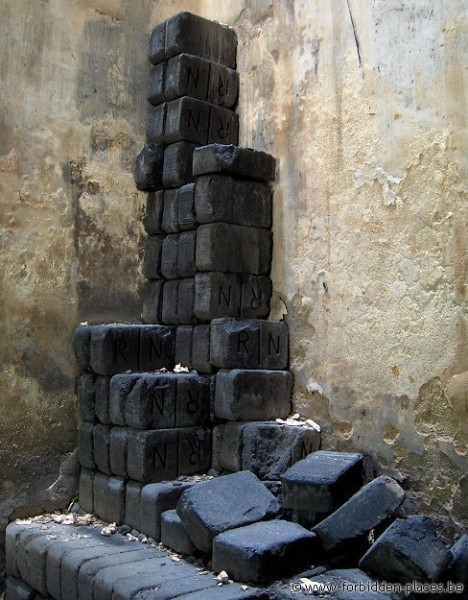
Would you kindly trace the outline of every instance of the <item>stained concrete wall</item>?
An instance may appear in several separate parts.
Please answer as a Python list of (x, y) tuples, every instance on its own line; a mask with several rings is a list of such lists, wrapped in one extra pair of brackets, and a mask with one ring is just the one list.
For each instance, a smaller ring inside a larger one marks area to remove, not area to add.
[(467, 116), (468, 10), (463, 0), (277, 0), (165, 0), (157, 3), (149, 0), (3, 0), (0, 24), (0, 64), (1, 318), (0, 528), (13, 516), (66, 505), (75, 491), (76, 410), (72, 384), (76, 371), (71, 342), (74, 328), (81, 321), (138, 320), (137, 278), (144, 196), (136, 192), (132, 178), (133, 159), (143, 142), (147, 108), (144, 96), (149, 69), (145, 55), (151, 27), (184, 8), (234, 26), (239, 36), (241, 143), (273, 153), (279, 161), (274, 217), (274, 318), (286, 317), (291, 330), (291, 361), (296, 380), (295, 409), (322, 424), (325, 446), (368, 452), (380, 468), (406, 482), (419, 508), (467, 524), (468, 467), (466, 423), (468, 414), (467, 283)]

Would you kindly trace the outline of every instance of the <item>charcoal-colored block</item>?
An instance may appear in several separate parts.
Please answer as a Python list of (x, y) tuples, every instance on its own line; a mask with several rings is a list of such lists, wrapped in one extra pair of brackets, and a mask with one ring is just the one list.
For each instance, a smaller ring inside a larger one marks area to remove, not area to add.
[(163, 288), (163, 298), (161, 315), (163, 323), (170, 325), (179, 325), (178, 307), (179, 293), (178, 294), (179, 286), (179, 280), (173, 280), (171, 281), (165, 281)]
[(178, 322), (181, 324), (196, 324), (197, 320), (194, 312), (195, 290), (195, 280), (191, 278), (179, 280), (178, 293), (177, 308)]
[(163, 21), (156, 26), (152, 31), (150, 39), (149, 56), (148, 54), (149, 59), (152, 64), (156, 65), (165, 60), (166, 56), (165, 46), (166, 34), (166, 21)]
[(145, 214), (143, 218), (143, 223), (145, 230), (148, 235), (157, 235), (163, 233), (162, 226), (162, 220), (164, 205), (164, 191), (162, 190), (148, 194), (147, 199)]
[[(78, 595), (77, 584), (77, 573), (83, 564), (89, 560), (109, 555), (117, 552), (123, 553), (133, 550), (132, 546), (126, 538), (117, 535), (104, 540), (99, 527), (77, 527), (66, 525), (68, 526), (60, 526), (58, 531), (54, 535), (54, 543), (47, 548), (45, 564), (45, 573), (48, 594), (59, 600), (76, 600)], [(49, 537), (46, 529), (43, 533), (43, 537)]]
[(184, 492), (178, 502), (176, 510), (183, 523), (188, 534), (195, 546), (203, 552), (210, 553), (214, 537), (222, 532), (258, 521), (274, 518), (280, 510), (280, 506), (277, 500), (252, 473), (244, 471), (203, 482)]
[(239, 119), (237, 114), (230, 110), (219, 106), (211, 106), (207, 143), (210, 144), (216, 143), (225, 144), (237, 144), (239, 135)]
[(141, 549), (141, 546), (135, 544), (132, 548), (125, 551), (120, 551), (97, 558), (86, 560), (81, 559), (78, 565), (72, 563), (65, 573), (65, 580), (74, 583), (76, 578), (76, 586), (74, 586), (78, 591), (78, 600), (88, 600), (92, 598), (95, 600), (100, 600), (100, 597), (94, 594), (95, 588), (95, 584), (98, 574), (104, 572), (107, 568), (131, 564), (136, 565), (143, 561), (154, 556), (154, 549)]
[(19, 540), (22, 533), (27, 531), (39, 533), (41, 525), (38, 523), (29, 523), (25, 524), (14, 521), (7, 525), (5, 533), (5, 569), (6, 573), (20, 579), (21, 575), (18, 564)]
[[(232, 68), (236, 67), (237, 38), (234, 30), (217, 22), (208, 20), (188, 12), (182, 12), (172, 17), (166, 21), (165, 51), (165, 57), (168, 58), (183, 53), (191, 54)], [(159, 45), (153, 41), (150, 53), (150, 60), (155, 64), (156, 59), (162, 60)], [(160, 40), (160, 34), (155, 34), (156, 38)]]
[[(235, 70), (219, 64), (205, 60), (189, 54), (181, 54), (168, 60), (165, 66), (165, 73), (162, 65), (151, 72), (148, 100), (154, 105), (186, 96), (206, 101), (214, 105), (232, 109), (236, 106), (239, 90), (239, 75)], [(161, 80), (163, 73), (165, 78), (163, 83)], [(164, 89), (163, 96), (160, 89)]]
[(174, 478), (179, 475), (189, 475), (202, 472), (209, 468), (211, 452), (211, 438), (209, 429), (198, 427), (186, 427), (176, 429), (154, 430), (143, 431), (129, 430), (128, 459), (128, 473), (131, 478), (144, 483), (152, 481), (156, 482)]
[(96, 468), (94, 448), (94, 423), (84, 422), (80, 426), (78, 432), (79, 461), (81, 466), (91, 470)]
[(232, 421), (257, 421), (262, 419), (266, 420), (287, 417), (291, 409), (291, 399), (293, 379), (291, 373), (285, 371), (234, 369), (220, 370), (216, 376), (215, 413), (217, 417)]
[(197, 144), (184, 141), (180, 141), (166, 147), (164, 154), (163, 174), (162, 179), (164, 187), (171, 188), (179, 187), (189, 183), (193, 182), (193, 176), (192, 167), (194, 151), (198, 147)]
[(129, 481), (126, 486), (125, 507), (125, 516), (124, 523), (127, 525), (140, 532), (140, 509), (141, 493), (143, 485), (139, 482)]
[(110, 424), (109, 405), (109, 386), (110, 378), (106, 376), (96, 376), (95, 401), (95, 413), (99, 422), (103, 424)]
[(272, 236), (271, 231), (264, 229), (224, 223), (215, 223), (200, 226), (197, 231), (196, 260), (196, 266), (198, 271), (215, 271), (237, 273), (247, 273), (255, 275), (265, 275), (270, 271), (272, 251)]
[(128, 443), (128, 476), (132, 479), (145, 483), (175, 479), (178, 475), (178, 433), (176, 429), (164, 429), (160, 430), (129, 430)]
[(163, 280), (148, 280), (141, 284), (139, 290), (139, 294), (142, 306), (142, 311), (141, 318), (144, 323), (162, 323), (162, 318), (161, 313), (162, 309), (163, 291)]
[(231, 318), (219, 318), (212, 321), (211, 326), (210, 349), (210, 361), (215, 367), (230, 369), (240, 368), (283, 369), (287, 368), (289, 351), (288, 330), (286, 323), (260, 320), (238, 320)]
[(145, 145), (143, 149), (139, 154), (136, 159), (134, 175), (135, 184), (138, 190), (152, 192), (158, 191), (164, 187), (163, 182), (164, 147), (158, 144), (151, 143)]
[(243, 435), (246, 424), (230, 422), (223, 425), (222, 437), (219, 446), (219, 461), (220, 471), (225, 470), (232, 472), (235, 472), (244, 470), (242, 464)]
[(123, 478), (127, 478), (128, 443), (128, 427), (112, 427), (110, 434), (110, 467), (112, 474), (116, 475)]
[(44, 536), (43, 532), (39, 529), (25, 529), (18, 532), (16, 536), (16, 566), (18, 574), (18, 577), (22, 579), (28, 583), (27, 576), (31, 569), (31, 559), (28, 551), (28, 547), (31, 541), (37, 538), (43, 538)]
[(162, 244), (161, 261), (161, 273), (165, 279), (178, 279), (178, 262), (179, 240), (179, 234), (171, 234), (165, 236)]
[(142, 267), (142, 274), (148, 279), (159, 279), (162, 277), (161, 266), (161, 257), (164, 238), (159, 235), (149, 235), (145, 243), (144, 256)]
[[(228, 175), (211, 174), (197, 177), (195, 189), (195, 207), (198, 223), (203, 224), (217, 222), (222, 222), (231, 223), (236, 216), (234, 209), (236, 198), (234, 190), (234, 179)], [(252, 211), (253, 215), (257, 214)]]
[[(233, 212), (237, 213), (233, 217), (234, 221), (240, 224), (252, 226), (270, 228), (272, 224), (272, 214), (273, 206), (272, 197), (273, 195), (270, 186), (266, 183), (258, 181), (239, 179), (234, 179), (234, 190), (235, 198)], [(256, 217), (251, 213), (256, 213)]]
[(38, 593), (47, 595), (46, 568), (46, 558), (48, 548), (54, 543), (56, 543), (57, 533), (50, 531), (51, 536), (47, 535), (38, 535), (26, 537), (22, 535), (20, 537), (20, 543), (24, 548), (23, 561), (19, 561), (21, 578)]
[(196, 275), (195, 253), (196, 247), (196, 231), (188, 231), (180, 233), (178, 241), (177, 269), (178, 277), (183, 278), (190, 278)]
[(97, 424), (94, 428), (93, 433), (94, 455), (94, 460), (98, 471), (109, 475), (111, 474), (110, 459), (110, 442), (111, 426), (101, 424)]
[(35, 590), (36, 594), (35, 598), (49, 596), (53, 589), (55, 599), (61, 600), (60, 587), (60, 557), (73, 546), (96, 545), (96, 537), (92, 535), (89, 529), (85, 530), (87, 534), (86, 539), (76, 535), (73, 527), (53, 524), (48, 523), (44, 529), (40, 529), (37, 535), (32, 536), (21, 534), (19, 540), (21, 547), (21, 559), (19, 563), (22, 579)]
[(104, 516), (105, 520), (119, 524), (124, 523), (125, 519), (126, 484), (123, 479), (115, 477), (110, 477), (107, 482), (106, 491), (106, 512)]
[(109, 479), (109, 476), (99, 472), (96, 472), (93, 481), (94, 512), (98, 516), (103, 518), (106, 513), (107, 509), (106, 501), (107, 497), (107, 483)]
[(210, 409), (211, 383), (210, 378), (200, 376), (195, 371), (187, 374), (183, 373), (173, 376), (176, 380), (177, 392), (175, 426), (180, 428), (191, 427), (198, 425), (209, 425)]
[(137, 370), (144, 371), (155, 371), (163, 368), (172, 369), (174, 365), (175, 351), (175, 329), (158, 325), (153, 326), (147, 325), (142, 325), (140, 329), (139, 365)]
[(162, 228), (165, 233), (178, 233), (179, 229), (178, 220), (178, 189), (172, 189), (170, 190), (165, 190), (164, 195), (164, 204), (162, 220)]
[(328, 514), (334, 511), (359, 490), (362, 484), (363, 476), (362, 455), (358, 453), (323, 451), (318, 451), (309, 455), (292, 466), (282, 477), (283, 499), (285, 508), (296, 510), (309, 510), (313, 513)]
[(221, 173), (240, 178), (253, 179), (266, 182), (275, 180), (275, 159), (270, 155), (263, 152), (231, 145), (219, 144), (210, 144), (195, 151), (193, 158), (193, 175), (197, 176), (212, 173)]
[(413, 582), (437, 582), (450, 561), (451, 554), (444, 544), (437, 536), (434, 524), (429, 517), (411, 516), (405, 519), (397, 519), (375, 542), (359, 562), (359, 568), (383, 580), (405, 584)]
[(139, 374), (129, 373), (120, 373), (115, 375), (110, 379), (109, 390), (109, 414), (111, 423), (115, 425), (126, 425), (125, 415), (126, 399), (138, 381), (140, 376)]
[[(130, 598), (144, 588), (156, 583), (157, 579), (155, 575), (162, 566), (163, 562), (168, 560), (148, 555), (148, 558), (139, 561), (106, 568), (101, 570), (96, 574), (93, 588), (94, 598), (97, 600), (110, 600), (114, 599)], [(130, 588), (122, 589), (122, 583), (126, 583), (130, 584)], [(117, 588), (121, 592), (117, 597)]]
[(207, 100), (212, 104), (227, 108), (233, 109), (237, 103), (239, 92), (239, 75), (235, 70), (216, 63), (210, 62), (209, 84)]
[(198, 325), (193, 328), (193, 339), (192, 362), (194, 369), (201, 373), (211, 373), (215, 370), (210, 361), (210, 325)]
[(198, 144), (205, 144), (208, 142), (211, 114), (214, 109), (210, 104), (194, 98), (184, 97), (167, 103), (167, 116), (165, 126), (164, 139), (167, 144), (182, 141), (192, 142)]
[(266, 318), (270, 311), (270, 304), (272, 293), (272, 283), (270, 278), (264, 276), (242, 275), (242, 289), (240, 315), (241, 319), (251, 319)]
[(257, 583), (268, 582), (291, 574), (304, 568), (315, 561), (320, 557), (318, 540), (316, 535), (296, 523), (280, 520), (256, 523), (221, 533), (214, 538), (213, 545), (213, 570), (218, 573), (225, 569), (231, 577), (238, 581), (247, 581)]
[(192, 363), (193, 333), (193, 326), (187, 325), (183, 325), (176, 328), (176, 351), (175, 360), (176, 364), (180, 364), (182, 366), (191, 369), (193, 368)]
[(282, 424), (270, 421), (262, 422), (240, 423), (230, 422), (226, 424), (222, 442), (220, 462), (223, 468), (232, 471), (236, 471), (246, 469), (250, 470), (263, 480), (278, 480), (289, 467), (308, 454), (317, 450), (320, 443), (320, 434), (312, 428)]
[(77, 399), (79, 414), (82, 420), (93, 423), (96, 419), (95, 406), (96, 382), (96, 376), (92, 374), (83, 374), (76, 380), (76, 387)]
[(225, 430), (225, 424), (220, 424), (214, 426), (212, 430), (212, 458), (211, 467), (215, 470), (219, 472), (223, 470), (221, 463), (221, 454), (222, 446)]
[(140, 326), (123, 325), (109, 325), (93, 326), (92, 329), (90, 349), (90, 362), (93, 372), (102, 375), (110, 375), (127, 370), (138, 370), (139, 366), (139, 352)]
[(177, 430), (178, 432), (178, 475), (192, 475), (198, 473), (204, 473), (210, 468), (211, 462), (211, 430), (207, 428), (184, 427)]
[(165, 600), (178, 598), (180, 594), (191, 589), (204, 589), (210, 586), (210, 582), (204, 578), (198, 576), (195, 566), (182, 561), (173, 562), (164, 557), (152, 565), (148, 560), (148, 567), (136, 577), (133, 574), (122, 578), (118, 577), (113, 586), (112, 600), (126, 600), (133, 598), (140, 600), (148, 600), (152, 599)]
[(194, 310), (195, 314), (198, 319), (208, 321), (214, 318), (231, 316), (237, 318), (240, 314), (242, 283), (242, 278), (241, 274), (231, 273), (209, 272), (211, 273), (197, 273), (195, 276), (195, 289)]
[(161, 517), (162, 513), (175, 508), (182, 492), (196, 484), (189, 482), (185, 482), (173, 481), (175, 482), (149, 484), (142, 487), (140, 506), (140, 522), (141, 532), (159, 542), (161, 538)]
[(168, 429), (176, 426), (176, 378), (173, 373), (162, 374), (156, 373), (154, 374), (142, 374), (137, 381), (125, 400), (125, 424), (130, 427), (141, 429)]
[[(117, 576), (117, 580), (112, 585), (112, 600), (126, 600), (129, 598), (138, 598), (138, 600), (143, 600), (146, 598), (156, 598), (155, 593), (157, 593), (157, 597), (164, 599), (164, 592), (161, 594), (162, 589), (178, 587), (179, 582), (192, 579), (189, 577), (185, 577), (178, 571), (184, 571), (184, 569), (178, 569), (177, 575), (174, 571), (177, 567), (167, 561), (159, 560), (160, 564), (151, 564), (144, 568), (140, 565), (131, 571), (124, 571), (121, 578)], [(110, 600), (110, 595), (108, 599), (103, 597), (103, 600)]]
[(195, 183), (190, 183), (179, 188), (178, 195), (178, 224), (181, 231), (191, 230), (195, 228), (197, 224), (197, 221), (195, 213)]
[(154, 144), (165, 144), (165, 125), (167, 117), (167, 103), (163, 103), (152, 109), (150, 113), (146, 132), (147, 136), (147, 142)]
[(289, 467), (309, 454), (318, 450), (320, 446), (320, 433), (315, 429), (308, 427), (267, 422), (245, 423), (243, 436), (242, 459), (242, 468), (251, 470), (260, 478), (266, 480), (278, 480)]
[(34, 590), (23, 581), (14, 577), (9, 576), (5, 580), (5, 596), (6, 600), (36, 600), (36, 594)]
[(254, 227), (270, 228), (272, 220), (272, 191), (267, 184), (250, 180), (238, 180), (226, 175), (214, 174), (197, 177), (195, 192), (195, 206), (198, 223), (203, 224), (221, 222)]
[(94, 480), (95, 472), (87, 469), (82, 468), (80, 472), (79, 481), (79, 502), (81, 509), (89, 513), (93, 513), (94, 509), (93, 481)]
[(161, 517), (161, 540), (162, 544), (178, 553), (185, 555), (194, 555), (197, 551), (186, 531), (182, 522), (175, 509), (164, 512)]
[(188, 54), (181, 54), (168, 60), (166, 65), (164, 92), (164, 99), (168, 101), (185, 96), (189, 96), (201, 100), (207, 100), (210, 81), (210, 75), (211, 63), (199, 57)]
[(165, 98), (165, 85), (167, 74), (167, 62), (162, 62), (152, 68), (149, 79), (147, 100), (153, 105), (156, 106), (159, 104), (164, 102)]
[[(346, 556), (348, 561), (362, 555), (369, 547), (368, 535), (371, 529), (376, 537), (395, 517), (405, 497), (405, 493), (396, 481), (387, 476), (382, 475), (369, 483), (360, 490), (334, 512), (315, 526), (313, 530), (321, 540), (323, 549), (336, 560), (342, 555)], [(283, 478), (283, 503), (290, 505), (292, 503), (297, 504), (296, 500), (291, 501), (291, 489)], [(304, 498), (299, 489), (298, 496)], [(361, 510), (364, 505), (366, 510)], [(313, 510), (311, 506), (308, 510)]]
[(91, 327), (86, 325), (82, 325), (75, 330), (74, 337), (74, 350), (80, 369), (84, 371), (90, 371), (90, 354), (91, 332)]

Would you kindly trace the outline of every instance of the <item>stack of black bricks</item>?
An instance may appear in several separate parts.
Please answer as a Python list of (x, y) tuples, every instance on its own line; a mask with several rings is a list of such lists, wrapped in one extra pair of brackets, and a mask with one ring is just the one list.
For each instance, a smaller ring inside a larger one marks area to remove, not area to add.
[[(269, 183), (275, 179), (275, 159), (268, 154), (238, 147), (238, 117), (234, 111), (240, 84), (236, 68), (236, 34), (228, 27), (183, 12), (154, 28), (149, 52), (152, 65), (148, 97), (151, 104), (147, 141), (135, 164), (136, 187), (149, 193), (144, 223), (148, 235), (143, 264), (142, 325), (99, 325), (79, 327), (74, 341), (82, 372), (76, 389), (81, 418), (79, 455), (82, 468), (79, 495), (82, 508), (110, 522), (125, 523), (157, 539), (161, 528), (147, 516), (158, 505), (157, 519), (162, 511), (174, 508), (182, 489), (167, 488), (165, 483), (211, 469), (232, 471), (250, 468), (261, 476), (252, 463), (242, 460), (241, 451), (252, 425), (254, 438), (278, 437), (276, 417), (286, 417), (290, 410), (292, 377), (288, 370), (288, 331), (285, 323), (268, 321), (272, 286), (269, 276), (272, 254), (272, 193)], [(263, 461), (265, 447), (252, 451), (253, 460)], [(291, 455), (289, 437), (285, 467), (299, 458)], [(227, 458), (220, 464), (221, 448)]]
[[(155, 106), (150, 113), (147, 144), (138, 157), (135, 171), (137, 187), (149, 192), (144, 225), (148, 234), (142, 270), (147, 280), (141, 289), (144, 322), (176, 326), (176, 363), (213, 377), (214, 468), (225, 471), (250, 469), (264, 479), (279, 479), (280, 472), (319, 447), (318, 432), (274, 423), (274, 419), (288, 416), (291, 406), (292, 375), (288, 372), (288, 332), (285, 323), (263, 321), (269, 316), (272, 285), (269, 275), (272, 255), (272, 193), (269, 183), (275, 179), (275, 159), (268, 154), (237, 146), (237, 117), (232, 111), (237, 101), (239, 82), (235, 67), (236, 38), (233, 30), (183, 12), (153, 30), (149, 60), (155, 65), (150, 76), (149, 101)], [(272, 463), (278, 458), (278, 467), (257, 468), (267, 454)], [(271, 452), (272, 438), (278, 442), (279, 452)]]
[[(79, 430), (79, 456), (81, 467), (79, 497), (81, 508), (111, 522), (127, 523), (137, 530), (141, 527), (142, 491), (146, 488), (147, 513), (167, 490), (145, 484), (175, 479), (182, 474), (189, 475), (206, 471), (211, 462), (210, 395), (210, 380), (195, 373), (174, 373), (175, 334), (174, 328), (158, 325), (113, 325), (80, 326), (75, 335), (76, 353), (83, 372), (77, 380), (77, 393), (79, 410), (82, 421)], [(148, 535), (154, 534), (155, 528), (149, 521)]]
[[(186, 327), (209, 322), (217, 316), (262, 317), (268, 315), (271, 283), (268, 277), (271, 259), (271, 190), (265, 181), (274, 178), (274, 160), (265, 155), (267, 173), (259, 173), (257, 180), (243, 179), (241, 173), (235, 177), (211, 172), (199, 157), (199, 173), (193, 171), (193, 158), (196, 149), (207, 144), (238, 144), (238, 117), (234, 110), (238, 99), (239, 77), (235, 70), (237, 41), (233, 30), (184, 12), (156, 27), (151, 38), (150, 60), (154, 65), (150, 76), (149, 99), (152, 105), (147, 134), (147, 143), (137, 159), (136, 184), (139, 189), (149, 192), (144, 225), (148, 235), (142, 271), (148, 282), (142, 288), (143, 322)], [(253, 165), (247, 165), (247, 179)], [(190, 335), (185, 329), (179, 336)]]

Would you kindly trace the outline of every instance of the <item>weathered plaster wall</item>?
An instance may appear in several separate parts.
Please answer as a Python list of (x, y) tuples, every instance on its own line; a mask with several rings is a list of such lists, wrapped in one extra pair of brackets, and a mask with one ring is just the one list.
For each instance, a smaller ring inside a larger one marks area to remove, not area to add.
[(73, 331), (80, 321), (138, 320), (140, 314), (136, 286), (141, 214), (144, 197), (135, 190), (132, 173), (136, 153), (142, 144), (147, 109), (144, 92), (148, 74), (146, 56), (151, 1), (126, 2), (119, 0), (3, 0), (0, 13), (0, 241), (1, 247), (0, 366), (0, 544), (7, 519), (49, 509), (66, 507), (76, 492), (76, 412), (73, 383), (77, 372), (72, 345)]
[(3, 0), (0, 24), (0, 54), (1, 336), (0, 528), (10, 516), (66, 504), (74, 492), (75, 409), (72, 384), (76, 371), (71, 344), (73, 330), (80, 320), (137, 320), (139, 311), (136, 289), (143, 195), (136, 193), (132, 178), (133, 159), (142, 143), (146, 118), (147, 45), (149, 32), (156, 23), (184, 8), (235, 26), (239, 39), (241, 143), (273, 153), (280, 160), (275, 195), (274, 257), (275, 317), (285, 314), (291, 330), (291, 359), (296, 381), (295, 408), (321, 423), (328, 447), (361, 449), (420, 494), (420, 507), (467, 523), (468, 467), (466, 423), (468, 414), (467, 281), (466, 115), (468, 10), (463, 0), (369, 0), (231, 0), (227, 3), (213, 0), (76, 0)]

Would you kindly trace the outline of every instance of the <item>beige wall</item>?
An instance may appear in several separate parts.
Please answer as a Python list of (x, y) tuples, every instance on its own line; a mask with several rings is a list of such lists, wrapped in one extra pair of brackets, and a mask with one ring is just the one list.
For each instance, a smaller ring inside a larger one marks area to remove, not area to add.
[(295, 409), (321, 423), (328, 447), (361, 449), (420, 495), (420, 507), (468, 523), (467, 427), (468, 401), (467, 302), (467, 152), (466, 115), (468, 10), (463, 0), (369, 0), (228, 0), (170, 1), (132, 0), (3, 0), (0, 24), (0, 54), (1, 336), (0, 526), (12, 515), (67, 503), (74, 490), (75, 409), (72, 385), (76, 372), (71, 343), (74, 328), (82, 320), (138, 320), (139, 308), (136, 290), (144, 195), (137, 193), (132, 180), (133, 160), (143, 141), (146, 118), (147, 38), (153, 25), (184, 8), (235, 26), (239, 39), (241, 143), (276, 155), (279, 165), (275, 191), (274, 258), (275, 319), (285, 314), (291, 330), (291, 364), (296, 378)]

